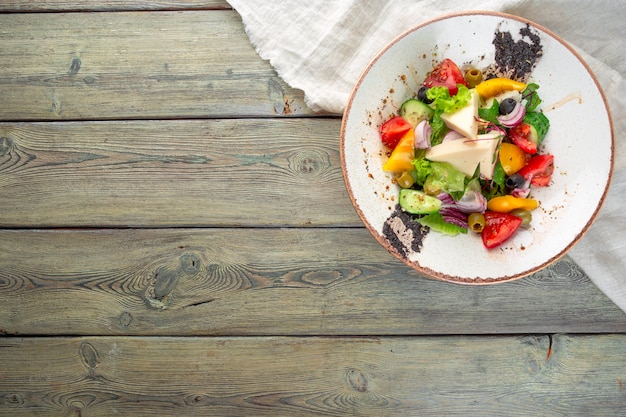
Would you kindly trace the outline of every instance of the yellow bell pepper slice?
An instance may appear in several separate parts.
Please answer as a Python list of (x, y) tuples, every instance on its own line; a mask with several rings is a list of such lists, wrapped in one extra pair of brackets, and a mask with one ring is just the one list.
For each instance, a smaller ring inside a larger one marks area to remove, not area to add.
[(529, 198), (525, 198), (515, 197), (510, 195), (501, 196), (495, 197), (489, 200), (487, 204), (487, 210), (503, 213), (508, 213), (516, 209), (523, 209), (531, 211), (538, 207), (538, 201), (534, 199)]
[(501, 143), (499, 151), (499, 160), (504, 171), (507, 176), (510, 176), (516, 173), (526, 164), (527, 160), (526, 153), (521, 148), (514, 144), (510, 143)]
[(507, 78), (491, 78), (480, 83), (476, 85), (475, 90), (484, 99), (494, 97), (506, 91), (516, 90), (521, 92), (528, 86), (524, 83), (520, 82)]
[(411, 171), (414, 167), (412, 163), (415, 156), (414, 145), (414, 130), (410, 129), (400, 140), (392, 152), (389, 158), (383, 166), (384, 171), (397, 173), (405, 171)]

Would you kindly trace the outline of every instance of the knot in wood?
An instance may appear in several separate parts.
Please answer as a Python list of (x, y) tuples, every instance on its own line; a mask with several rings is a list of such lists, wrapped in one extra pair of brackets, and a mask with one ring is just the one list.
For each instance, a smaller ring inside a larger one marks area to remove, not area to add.
[(309, 150), (304, 150), (304, 151), (293, 153), (289, 159), (289, 166), (292, 172), (297, 174), (309, 176), (309, 175), (318, 176), (326, 170), (330, 166), (329, 157), (317, 151)]
[(200, 259), (196, 254), (186, 253), (181, 256), (181, 268), (183, 272), (191, 274), (199, 272), (201, 268), (201, 264)]
[(545, 271), (546, 272), (558, 279), (562, 279), (566, 277), (576, 281), (586, 280), (587, 279), (585, 274), (581, 268), (573, 262), (565, 259), (562, 259), (557, 262), (549, 266)]
[(165, 268), (161, 268), (155, 272), (153, 286), (149, 287), (148, 290), (149, 298), (153, 299), (161, 303), (163, 307), (168, 304), (169, 296), (175, 287), (178, 280), (178, 276), (175, 271), (171, 271)]
[(78, 73), (81, 67), (82, 63), (81, 59), (77, 57), (75, 57), (70, 64), (69, 75), (74, 75)]
[(12, 139), (8, 137), (0, 137), (0, 157), (3, 157), (10, 154), (12, 151), (14, 147), (14, 143)]
[(363, 393), (368, 391), (368, 381), (365, 375), (359, 370), (355, 368), (347, 368), (345, 374), (345, 378), (347, 383), (350, 388), (358, 392)]
[(95, 377), (95, 368), (100, 364), (99, 356), (96, 350), (93, 345), (87, 342), (83, 342), (80, 346), (79, 351), (82, 362), (87, 367), (88, 371), (90, 377)]
[(534, 375), (538, 374), (541, 370), (542, 369), (541, 365), (537, 360), (536, 358), (532, 356), (528, 356), (526, 359), (526, 367), (529, 373), (529, 374)]
[(120, 315), (119, 320), (120, 324), (124, 327), (128, 327), (131, 323), (133, 319), (132, 315), (128, 312), (124, 312)]
[(9, 405), (23, 405), (25, 401), (23, 396), (21, 394), (17, 393), (15, 393), (5, 394), (3, 403)]
[(200, 405), (207, 405), (211, 403), (211, 398), (205, 395), (195, 394), (197, 395), (191, 395), (186, 397), (185, 400), (185, 404), (189, 406)]
[(268, 81), (267, 86), (267, 93), (271, 103), (273, 102), (274, 111), (278, 114), (289, 114), (290, 112), (286, 107), (285, 103), (287, 102), (285, 93), (283, 88), (281, 84), (278, 80), (272, 78)]

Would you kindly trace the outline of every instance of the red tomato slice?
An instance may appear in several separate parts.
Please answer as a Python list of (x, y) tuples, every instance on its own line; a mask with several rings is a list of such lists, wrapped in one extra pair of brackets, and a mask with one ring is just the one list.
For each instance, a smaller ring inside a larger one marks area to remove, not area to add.
[(525, 178), (526, 180), (530, 179), (532, 186), (543, 187), (549, 185), (554, 168), (554, 156), (550, 154), (542, 154), (533, 156), (524, 167), (519, 170), (518, 174)]
[(424, 81), (424, 85), (429, 88), (436, 86), (442, 86), (447, 87), (451, 96), (456, 95), (458, 91), (458, 87), (457, 84), (461, 84), (467, 87), (467, 83), (463, 74), (457, 65), (450, 59), (446, 58), (429, 73)]
[(502, 244), (512, 236), (522, 224), (522, 219), (508, 213), (502, 213), (490, 211), (486, 211), (484, 214), (485, 218), (485, 226), (481, 234), (482, 240), (485, 247), (489, 249), (494, 248)]
[(537, 153), (537, 145), (531, 139), (531, 128), (529, 124), (525, 123), (520, 123), (520, 124), (510, 129), (508, 133), (508, 136), (511, 141), (525, 152), (529, 154), (533, 155)]
[(380, 130), (381, 134), (381, 140), (388, 148), (392, 150), (396, 147), (398, 143), (411, 128), (412, 130), (412, 126), (410, 123), (400, 116), (396, 116), (386, 121), (382, 126)]

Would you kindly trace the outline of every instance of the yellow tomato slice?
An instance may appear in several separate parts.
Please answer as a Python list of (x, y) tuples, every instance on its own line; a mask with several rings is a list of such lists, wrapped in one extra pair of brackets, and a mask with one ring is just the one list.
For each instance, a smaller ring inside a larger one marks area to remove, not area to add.
[(400, 140), (392, 152), (388, 160), (383, 166), (383, 171), (394, 172), (411, 171), (413, 168), (412, 161), (414, 158), (414, 130), (410, 129)]
[(516, 173), (526, 164), (527, 160), (526, 154), (521, 148), (514, 144), (508, 143), (502, 143), (500, 146), (499, 155), (499, 159), (502, 167), (506, 175), (510, 176)]

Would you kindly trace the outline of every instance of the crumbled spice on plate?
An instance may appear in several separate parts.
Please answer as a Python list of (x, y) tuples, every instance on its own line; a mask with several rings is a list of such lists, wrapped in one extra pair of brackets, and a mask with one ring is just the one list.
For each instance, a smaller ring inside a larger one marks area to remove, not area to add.
[(519, 30), (520, 39), (516, 41), (510, 31), (501, 31), (497, 28), (494, 34), (493, 44), (495, 48), (495, 63), (486, 71), (486, 75), (501, 76), (507, 77), (522, 82), (526, 82), (543, 54), (543, 49), (540, 36), (532, 30), (529, 24)]
[(423, 239), (431, 229), (415, 221), (411, 215), (403, 211), (397, 204), (396, 209), (383, 225), (383, 234), (391, 246), (405, 259), (412, 253), (421, 251)]

